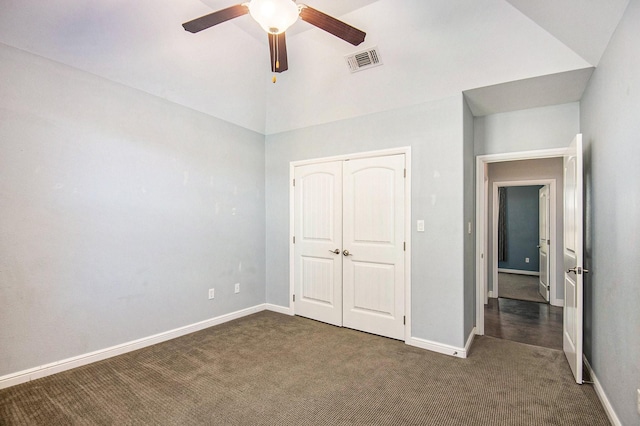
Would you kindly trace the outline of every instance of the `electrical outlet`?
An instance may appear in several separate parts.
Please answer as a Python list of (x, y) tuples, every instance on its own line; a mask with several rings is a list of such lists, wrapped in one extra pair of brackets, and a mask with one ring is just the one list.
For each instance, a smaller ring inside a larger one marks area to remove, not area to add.
[(234, 292), (237, 293), (241, 292), (240, 291), (240, 283), (236, 283), (235, 286)]
[(424, 220), (417, 220), (417, 232), (424, 232), (425, 230), (425, 224)]
[(526, 257), (525, 259), (525, 263), (530, 263), (530, 258)]
[(214, 289), (212, 288), (208, 290), (208, 299), (214, 299)]

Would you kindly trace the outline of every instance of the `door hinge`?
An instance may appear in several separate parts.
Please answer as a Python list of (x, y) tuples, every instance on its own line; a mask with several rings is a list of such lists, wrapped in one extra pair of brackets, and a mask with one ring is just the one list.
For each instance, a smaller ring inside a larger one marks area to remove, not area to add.
[(550, 241), (548, 238), (547, 243), (548, 247), (550, 245)]
[(295, 294), (293, 294), (293, 302), (295, 302)]
[(406, 251), (406, 242), (403, 242), (403, 251)]
[(404, 177), (405, 179), (407, 175), (407, 171), (405, 167), (404, 172)]
[(403, 316), (403, 325), (406, 325), (406, 316)]
[(293, 236), (293, 244), (295, 244), (295, 236)]
[(295, 179), (293, 179), (293, 185), (295, 188)]

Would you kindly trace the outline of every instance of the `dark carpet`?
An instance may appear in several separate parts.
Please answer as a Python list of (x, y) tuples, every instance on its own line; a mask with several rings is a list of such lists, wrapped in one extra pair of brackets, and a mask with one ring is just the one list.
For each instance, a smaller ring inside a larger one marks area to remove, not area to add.
[(0, 391), (0, 423), (4, 425), (25, 424), (129, 425), (138, 424), (183, 425), (195, 424), (224, 425), (530, 425), (609, 425), (608, 420), (592, 387), (575, 384), (562, 352), (489, 337), (477, 337), (468, 359), (460, 359), (408, 346), (402, 342), (324, 324), (307, 319), (268, 312), (263, 312), (130, 353)]

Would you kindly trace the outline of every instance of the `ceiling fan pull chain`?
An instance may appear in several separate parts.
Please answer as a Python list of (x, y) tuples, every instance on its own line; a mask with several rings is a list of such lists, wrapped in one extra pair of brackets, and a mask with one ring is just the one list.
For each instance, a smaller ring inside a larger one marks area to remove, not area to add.
[[(275, 72), (279, 72), (278, 71), (279, 67), (279, 47), (278, 42), (279, 44), (279, 39), (278, 35), (274, 35), (275, 41), (274, 45), (275, 47), (275, 56), (274, 54), (275, 62)], [(276, 84), (276, 74), (274, 73), (273, 79), (272, 82)]]
[(278, 52), (278, 39), (277, 35), (273, 34), (270, 36), (274, 38), (274, 43), (272, 43), (274, 51), (272, 56), (274, 59), (274, 74), (272, 78), (272, 83), (274, 83), (275, 84), (277, 80), (275, 72), (277, 72), (277, 68), (279, 67)]

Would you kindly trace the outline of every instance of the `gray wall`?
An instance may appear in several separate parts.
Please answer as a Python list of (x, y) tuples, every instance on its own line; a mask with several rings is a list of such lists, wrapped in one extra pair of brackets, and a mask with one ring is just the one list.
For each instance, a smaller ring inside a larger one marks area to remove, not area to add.
[(475, 150), (475, 155), (492, 154), (567, 147), (580, 130), (580, 106), (578, 102), (572, 103), (496, 114), (474, 118)]
[[(289, 165), (292, 161), (406, 146), (412, 146), (412, 336), (460, 347), (464, 345), (463, 304), (464, 269), (463, 152), (463, 99), (461, 95), (420, 105), (267, 136), (266, 149), (266, 222), (267, 226), (266, 261), (267, 302), (289, 307)], [(415, 222), (418, 218), (425, 220), (425, 233), (415, 233)]]
[[(557, 158), (515, 161), (493, 163), (489, 164), (489, 188), (488, 205), (493, 207), (493, 182), (508, 181), (518, 181), (538, 179), (556, 179), (556, 234), (555, 241), (561, 243), (563, 236), (563, 158)], [(493, 291), (493, 279), (491, 266), (495, 261), (493, 255), (494, 247), (493, 234), (493, 210), (489, 207), (488, 214), (488, 254), (487, 258), (488, 272), (488, 290)], [(556, 264), (556, 299), (563, 299), (564, 291), (562, 285), (564, 278), (562, 248), (556, 250), (555, 258)]]
[[(468, 336), (474, 328), (476, 320), (475, 304), (475, 295), (476, 291), (475, 282), (475, 191), (474, 183), (475, 177), (474, 136), (474, 119), (470, 109), (465, 99), (463, 103), (463, 141), (464, 193), (464, 222), (463, 226), (464, 232), (464, 330), (465, 336)], [(469, 232), (469, 224), (471, 224), (471, 232)]]
[(585, 352), (603, 389), (624, 426), (640, 424), (640, 417), (636, 408), (636, 390), (640, 387), (640, 295), (638, 254), (640, 249), (640, 52), (637, 45), (640, 38), (640, 1), (632, 0), (585, 92), (581, 105), (581, 119), (585, 148), (586, 249), (585, 254), (586, 267), (591, 271), (585, 277)]
[[(265, 302), (264, 271), (264, 136), (83, 72), (0, 44), (0, 269), (0, 376), (130, 341)], [(207, 288), (215, 287), (216, 299), (207, 300)], [(241, 282), (241, 293), (233, 294), (233, 282)]]
[[(539, 191), (543, 186), (536, 186), (513, 186), (505, 188), (506, 253), (505, 260), (498, 260), (498, 267), (513, 270), (539, 272), (539, 251), (537, 247), (539, 243)], [(525, 261), (529, 257), (529, 264)]]

